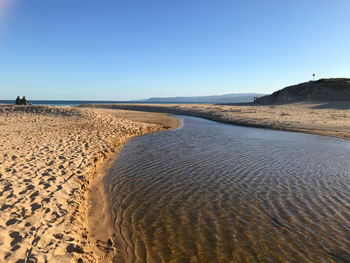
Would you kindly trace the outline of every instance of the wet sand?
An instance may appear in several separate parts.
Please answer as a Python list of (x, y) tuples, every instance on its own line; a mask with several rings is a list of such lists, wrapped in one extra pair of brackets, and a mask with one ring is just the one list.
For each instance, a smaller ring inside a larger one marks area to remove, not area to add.
[(113, 253), (108, 230), (103, 236), (97, 236), (98, 230), (92, 226), (103, 226), (95, 216), (105, 215), (101, 212), (108, 207), (103, 201), (104, 195), (102, 180), (107, 161), (115, 158), (117, 152), (130, 137), (178, 126), (179, 121), (165, 115), (147, 115), (122, 111), (94, 109), (83, 109), (71, 107), (25, 106), (9, 106), (1, 105), (0, 110), (0, 248), (0, 262), (35, 262), (95, 262)]
[(221, 122), (245, 126), (291, 131), (310, 133), (330, 136), (350, 140), (350, 103), (345, 101), (332, 101), (330, 102), (307, 102), (277, 105), (261, 105), (247, 104), (225, 105), (203, 104), (92, 104), (83, 105), (83, 107), (94, 107), (144, 111), (151, 112), (163, 112), (173, 114), (194, 116), (216, 121)]

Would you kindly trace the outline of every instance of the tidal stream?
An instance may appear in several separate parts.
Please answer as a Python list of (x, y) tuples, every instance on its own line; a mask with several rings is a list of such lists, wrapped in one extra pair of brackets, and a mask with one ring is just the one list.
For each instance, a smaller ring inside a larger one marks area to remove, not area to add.
[(105, 179), (106, 187), (116, 230), (115, 246), (118, 252), (117, 262), (350, 262), (350, 142), (323, 136), (242, 127), (218, 123), (198, 118), (179, 116), (184, 122), (180, 129), (133, 138), (125, 145)]

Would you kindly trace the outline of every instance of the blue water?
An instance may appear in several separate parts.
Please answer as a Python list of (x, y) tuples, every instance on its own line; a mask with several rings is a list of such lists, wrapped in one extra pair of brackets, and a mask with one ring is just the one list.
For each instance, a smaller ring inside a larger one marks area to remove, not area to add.
[[(192, 104), (197, 102), (163, 102), (151, 101), (153, 102), (145, 101), (99, 101), (79, 100), (29, 100), (32, 104), (33, 105), (41, 105), (62, 106), (78, 106), (82, 104), (103, 103), (103, 104), (124, 103), (128, 103), (147, 104)], [(0, 100), (0, 104), (8, 104), (13, 105), (15, 104), (15, 100)]]
[[(78, 100), (29, 100), (32, 104), (33, 105), (42, 105), (61, 106), (78, 106), (82, 104), (101, 103), (142, 103), (144, 102), (136, 101), (96, 101)], [(15, 104), (15, 100), (0, 100), (0, 103), (3, 103), (13, 105)]]

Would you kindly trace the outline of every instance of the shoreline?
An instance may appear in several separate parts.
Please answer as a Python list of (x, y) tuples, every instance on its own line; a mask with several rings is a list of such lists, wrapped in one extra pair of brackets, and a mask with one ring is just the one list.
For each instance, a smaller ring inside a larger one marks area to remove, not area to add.
[[(93, 242), (94, 246), (94, 252), (97, 257), (97, 262), (104, 263), (112, 262), (117, 256), (114, 246), (116, 233), (109, 209), (109, 203), (106, 196), (104, 178), (118, 156), (120, 151), (128, 141), (134, 137), (144, 135), (149, 133), (142, 134), (130, 137), (119, 143), (114, 153), (110, 155), (107, 159), (103, 161), (93, 174), (93, 176), (88, 193), (89, 208), (87, 212), (88, 216), (88, 224), (90, 232), (90, 238)], [(157, 124), (163, 126), (163, 129), (154, 132), (158, 132), (178, 128), (181, 124), (180, 120), (174, 117), (169, 116), (163, 113), (151, 113), (145, 114), (137, 112), (122, 110), (118, 111), (112, 110), (113, 115), (129, 120)]]
[(87, 216), (90, 208), (89, 199), (89, 191), (96, 173), (105, 167), (106, 161), (117, 155), (116, 150), (124, 144), (129, 138), (140, 135), (169, 129), (159, 124), (128, 120), (120, 117), (108, 110), (82, 109), (74, 107), (40, 106), (13, 106), (1, 105), (0, 110), (0, 175), (0, 237), (0, 259), (13, 262), (22, 261), (54, 262), (58, 261), (69, 262), (95, 262), (99, 259), (96, 253), (94, 240), (90, 232)]
[(254, 105), (250, 104), (240, 105), (193, 104), (90, 104), (80, 105), (84, 108), (103, 108), (123, 110), (130, 110), (146, 112), (159, 112), (177, 115), (184, 115), (202, 118), (223, 123), (256, 128), (261, 128), (285, 131), (298, 132), (328, 136), (346, 140), (350, 140), (350, 106), (348, 102), (336, 101), (331, 102), (307, 102), (278, 105)]

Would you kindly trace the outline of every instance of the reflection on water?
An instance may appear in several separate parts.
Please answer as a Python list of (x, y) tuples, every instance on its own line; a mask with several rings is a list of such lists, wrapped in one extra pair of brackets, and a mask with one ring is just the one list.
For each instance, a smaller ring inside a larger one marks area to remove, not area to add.
[(118, 253), (117, 262), (312, 262), (349, 262), (350, 252), (350, 143), (340, 140), (319, 136), (240, 127), (222, 124), (191, 117), (183, 117), (184, 125), (181, 129), (134, 138), (126, 144), (106, 178), (106, 185), (112, 208), (117, 235), (116, 246)]

